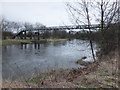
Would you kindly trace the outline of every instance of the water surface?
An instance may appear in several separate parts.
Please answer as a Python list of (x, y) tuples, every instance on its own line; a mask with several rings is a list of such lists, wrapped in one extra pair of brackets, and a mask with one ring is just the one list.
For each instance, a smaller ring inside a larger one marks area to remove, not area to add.
[[(38, 44), (25, 44), (15, 45), (3, 46), (2, 49), (2, 57), (3, 55), (2, 62), (3, 81), (5, 79), (16, 79), (22, 77), (24, 74), (24, 77), (29, 77), (37, 73), (45, 72), (49, 70), (52, 70), (61, 68), (65, 69), (70, 68), (75, 68), (82, 67), (74, 62), (81, 58), (85, 56), (87, 56), (87, 60), (90, 61), (92, 61), (91, 52), (89, 44), (89, 42), (87, 41), (78, 40), (74, 39), (76, 40), (67, 41), (57, 42), (53, 42)], [(96, 48), (95, 49), (96, 51)]]

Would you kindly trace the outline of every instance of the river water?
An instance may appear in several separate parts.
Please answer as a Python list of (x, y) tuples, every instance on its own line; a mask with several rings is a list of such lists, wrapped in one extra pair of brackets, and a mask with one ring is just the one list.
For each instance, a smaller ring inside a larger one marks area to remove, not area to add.
[[(26, 77), (30, 77), (38, 73), (50, 71), (49, 70), (61, 69), (60, 68), (66, 69), (77, 68), (82, 67), (82, 66), (75, 63), (75, 61), (76, 61), (81, 58), (85, 56), (87, 56), (86, 62), (87, 61), (93, 61), (90, 48), (89, 43), (90, 42), (86, 41), (74, 39), (74, 40), (69, 41), (53, 42), (44, 43), (38, 44), (27, 44), (13, 45), (3, 46), (2, 49), (2, 76), (3, 80), (9, 79), (12, 80), (19, 78), (23, 76)], [(95, 51), (97, 50), (96, 48), (96, 44), (94, 44), (95, 48), (94, 46)]]

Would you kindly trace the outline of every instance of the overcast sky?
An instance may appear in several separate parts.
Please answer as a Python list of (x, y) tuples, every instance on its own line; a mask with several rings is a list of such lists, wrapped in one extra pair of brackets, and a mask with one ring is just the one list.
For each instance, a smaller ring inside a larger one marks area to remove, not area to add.
[[(15, 2), (15, 0), (9, 0), (5, 0), (1, 2), (0, 3), (0, 16), (3, 16), (9, 20), (13, 21), (28, 22), (33, 23), (33, 24), (37, 22), (39, 22), (47, 26), (54, 26), (65, 25), (69, 25), (73, 24), (69, 21), (71, 21), (69, 16), (66, 10), (65, 1), (69, 2), (67, 1), (69, 0), (62, 1), (63, 0), (54, 1), (56, 0), (41, 0), (41, 2), (36, 2), (39, 0), (16, 0), (17, 1), (19, 2)], [(94, 16), (90, 17), (92, 18), (91, 23), (95, 24), (96, 23), (95, 18)], [(93, 13), (92, 12), (96, 15), (97, 13), (93, 10), (91, 9), (89, 10), (92, 10), (92, 11), (89, 12)], [(84, 18), (80, 17), (80, 21), (81, 20)], [(88, 0), (86, 1), (91, 1), (91, 2), (94, 0)], [(115, 0), (111, 0), (109, 1), (113, 1)], [(77, 0), (80, 1), (82, 0)], [(52, 2), (47, 2), (50, 1)], [(72, 1), (70, 0), (68, 1)], [(99, 1), (101, 0), (97, 0)]]
[(2, 9), (2, 12), (0, 12), (1, 15), (8, 19), (12, 21), (30, 22), (34, 24), (35, 22), (39, 22), (47, 26), (48, 26), (64, 25), (64, 24), (66, 25), (71, 24), (71, 23), (65, 8), (65, 2), (6, 2), (4, 3), (0, 3), (1, 7), (0, 9)]

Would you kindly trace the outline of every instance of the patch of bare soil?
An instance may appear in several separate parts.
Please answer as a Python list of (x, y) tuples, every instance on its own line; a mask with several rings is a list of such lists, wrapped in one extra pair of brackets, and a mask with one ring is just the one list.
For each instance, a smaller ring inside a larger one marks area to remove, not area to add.
[(84, 68), (73, 69), (71, 70), (68, 69), (64, 70), (65, 69), (53, 70), (51, 71), (46, 73), (42, 73), (42, 74), (36, 77), (28, 79), (26, 82), (25, 80), (17, 81), (17, 80), (12, 82), (7, 80), (8, 81), (3, 81), (3, 88), (36, 88), (119, 88), (119, 84), (120, 82), (119, 78), (120, 72), (118, 72), (118, 62), (119, 58), (118, 54), (111, 54), (114, 55), (112, 58), (109, 56), (106, 57), (102, 60), (98, 62), (95, 62), (91, 64)]

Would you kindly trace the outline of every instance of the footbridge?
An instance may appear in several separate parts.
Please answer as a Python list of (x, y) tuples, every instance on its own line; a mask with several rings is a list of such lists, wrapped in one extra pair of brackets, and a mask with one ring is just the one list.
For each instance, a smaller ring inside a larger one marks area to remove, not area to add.
[[(79, 29), (90, 29), (88, 28), (93, 29), (100, 28), (100, 24), (95, 24), (91, 25), (87, 26), (89, 25), (77, 25), (63, 26), (54, 26), (48, 27), (34, 28), (24, 29), (17, 33), (13, 38), (13, 39), (19, 36), (21, 36), (21, 39), (23, 36), (25, 40), (26, 39), (26, 35), (28, 35), (25, 33), (30, 32), (32, 32), (36, 33), (36, 36), (39, 37), (39, 33), (42, 31), (47, 31), (60, 30), (66, 30)], [(32, 33), (31, 34), (32, 37)]]

